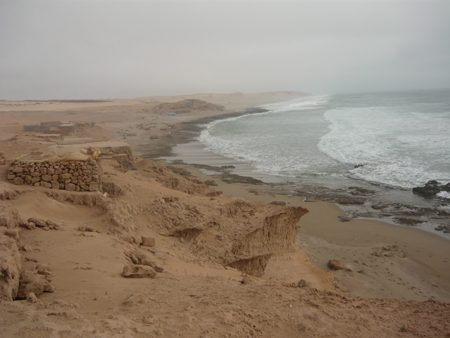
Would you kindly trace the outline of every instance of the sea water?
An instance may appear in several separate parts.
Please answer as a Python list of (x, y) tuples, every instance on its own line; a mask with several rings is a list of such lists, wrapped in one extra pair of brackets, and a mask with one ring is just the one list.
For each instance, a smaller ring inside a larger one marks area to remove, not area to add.
[(208, 150), (240, 162), (250, 163), (255, 172), (297, 180), (319, 181), (324, 184), (348, 186), (357, 181), (406, 190), (424, 184), (430, 180), (436, 180), (442, 183), (450, 183), (450, 90), (432, 91), (396, 92), (311, 96), (290, 101), (260, 106), (267, 109), (265, 113), (251, 114), (215, 121), (207, 125), (198, 139)]

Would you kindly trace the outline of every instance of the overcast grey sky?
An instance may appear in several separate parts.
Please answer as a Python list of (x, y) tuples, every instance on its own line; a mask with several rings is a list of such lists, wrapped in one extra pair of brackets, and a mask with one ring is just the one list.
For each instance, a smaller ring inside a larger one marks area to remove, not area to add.
[(355, 1), (253, 1), (249, 0), (233, 1), (206, 0), (162, 1), (79, 1), (40, 1), (0, 0), (0, 99), (41, 99), (128, 98), (157, 95), (191, 94), (201, 92), (218, 92), (222, 93), (288, 90), (308, 91), (317, 94), (393, 90), (450, 88), (450, 1), (421, 0)]

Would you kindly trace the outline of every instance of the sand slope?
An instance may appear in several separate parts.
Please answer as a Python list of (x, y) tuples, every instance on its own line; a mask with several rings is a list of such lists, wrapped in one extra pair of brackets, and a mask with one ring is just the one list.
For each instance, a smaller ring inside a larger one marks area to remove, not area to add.
[[(209, 178), (197, 171), (188, 168), (197, 178), (182, 176), (153, 161), (136, 158), (133, 162), (122, 164), (113, 159), (101, 159), (106, 193), (80, 193), (12, 185), (5, 182), (6, 165), (0, 165), (0, 268), (1, 276), (0, 327), (3, 337), (312, 337), (340, 336), (353, 337), (450, 337), (450, 304), (437, 301), (448, 299), (448, 280), (438, 281), (437, 273), (446, 279), (448, 264), (429, 257), (434, 251), (420, 247), (421, 236), (400, 228), (374, 228), (372, 223), (356, 222), (340, 223), (336, 217), (342, 213), (333, 205), (319, 202), (302, 203), (301, 198), (278, 194), (265, 186), (257, 187), (246, 184), (229, 184), (219, 181), (215, 191), (201, 182)], [(167, 127), (182, 128), (179, 124), (200, 116), (193, 111), (176, 122), (165, 116), (156, 116), (134, 109), (150, 98), (117, 104), (92, 102), (68, 103), (72, 119), (82, 121), (90, 119), (102, 123), (91, 136), (96, 139), (120, 139), (135, 130), (164, 137)], [(1, 141), (1, 151), (6, 159), (31, 150), (37, 155), (49, 147), (18, 127), (13, 130), (17, 137)], [(69, 112), (10, 111), (0, 114), (0, 126), (6, 131), (12, 123), (59, 119)], [(34, 290), (39, 297), (12, 301), (6, 296), (17, 294), (20, 270), (33, 275), (40, 284)], [(123, 267), (132, 264), (152, 272), (156, 278), (126, 278), (122, 276)], [(330, 271), (325, 264), (331, 258), (346, 259), (352, 271)], [(245, 101), (240, 94), (224, 96), (212, 94), (210, 102), (217, 104), (236, 96), (234, 105), (243, 107)], [(31, 217), (49, 221), (57, 226), (28, 229), (25, 221)], [(425, 301), (374, 298), (392, 293), (411, 299), (424, 299), (431, 294), (436, 300)], [(426, 240), (421, 243), (435, 243), (434, 248), (445, 255), (448, 244)], [(289, 94), (256, 95), (262, 103)], [(414, 283), (423, 295), (398, 282), (398, 278)], [(148, 119), (154, 119), (149, 130), (137, 126)], [(130, 117), (122, 123), (125, 106)], [(411, 247), (403, 247), (402, 240), (408, 240)], [(268, 204), (275, 200), (286, 203)], [(206, 100), (207, 93), (198, 96)], [(93, 105), (98, 113), (92, 114)]]

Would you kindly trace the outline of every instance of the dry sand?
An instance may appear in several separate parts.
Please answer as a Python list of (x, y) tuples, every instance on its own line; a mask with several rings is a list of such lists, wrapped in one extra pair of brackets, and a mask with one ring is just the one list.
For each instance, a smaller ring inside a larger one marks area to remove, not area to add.
[[(6, 184), (6, 165), (0, 165), (0, 211), (12, 229), (20, 219), (32, 217), (52, 220), (60, 225), (60, 230), (20, 229), (15, 240), (21, 249), (20, 258), (23, 270), (39, 270), (38, 264), (46, 264), (40, 271), (55, 286), (55, 292), (41, 294), (38, 300), (0, 301), (0, 326), (4, 337), (149, 337), (165, 336), (194, 337), (314, 337), (336, 336), (353, 337), (450, 337), (450, 241), (417, 229), (364, 220), (338, 221), (344, 214), (335, 204), (317, 201), (304, 203), (301, 196), (290, 196), (267, 185), (229, 184), (216, 177), (207, 176), (193, 166), (175, 165), (193, 175), (198, 181), (178, 175), (151, 161), (138, 159), (131, 165), (137, 170), (125, 170), (113, 160), (102, 160), (105, 181), (115, 183), (117, 195), (106, 197), (99, 193), (74, 193)], [(260, 104), (291, 99), (299, 94), (285, 92), (270, 94), (201, 94), (194, 96), (146, 98), (100, 102), (0, 102), (0, 151), (7, 160), (25, 153), (43, 154), (54, 141), (38, 139), (35, 134), (22, 132), (22, 125), (51, 120), (96, 122), (97, 127), (80, 131), (70, 136), (95, 140), (123, 140), (131, 144), (135, 153), (167, 154), (170, 145), (180, 141), (174, 131), (188, 130), (189, 122), (201, 118), (231, 113)], [(193, 111), (173, 116), (151, 113), (159, 103), (196, 98), (224, 106), (225, 110), (210, 112)], [(121, 276), (123, 266), (130, 263), (130, 252), (147, 256), (153, 265), (165, 269), (153, 278), (128, 279)], [(344, 260), (347, 270), (331, 271), (326, 264), (331, 259)], [(132, 240), (141, 236), (154, 238), (155, 246), (145, 247)], [(201, 183), (212, 178), (218, 185), (212, 190)], [(285, 202), (287, 207), (269, 203), (274, 201)], [(3, 246), (7, 242), (10, 235), (1, 237)], [(295, 220), (301, 216), (298, 233)], [(223, 191), (222, 197), (213, 191)], [(304, 215), (301, 207), (310, 212)], [(296, 286), (303, 279), (302, 287)]]

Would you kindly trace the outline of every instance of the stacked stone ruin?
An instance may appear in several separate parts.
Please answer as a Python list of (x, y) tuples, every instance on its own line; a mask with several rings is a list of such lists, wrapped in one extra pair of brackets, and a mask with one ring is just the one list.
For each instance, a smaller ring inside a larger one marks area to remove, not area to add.
[(32, 186), (66, 190), (71, 191), (96, 191), (101, 190), (101, 172), (96, 160), (92, 157), (87, 160), (55, 161), (57, 162), (48, 161), (36, 162), (16, 160), (8, 167), (7, 178), (9, 182), (18, 185), (28, 185)]

